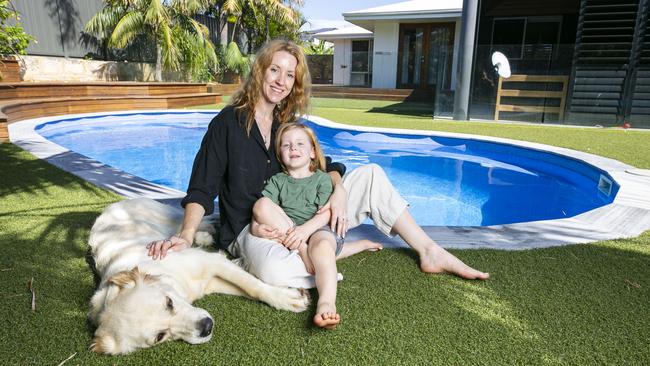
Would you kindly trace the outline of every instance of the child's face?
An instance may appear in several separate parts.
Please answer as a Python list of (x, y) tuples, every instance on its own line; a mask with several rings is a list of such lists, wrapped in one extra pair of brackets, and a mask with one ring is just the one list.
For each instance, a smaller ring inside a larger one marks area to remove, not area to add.
[(280, 146), (280, 155), (283, 163), (287, 170), (295, 170), (307, 167), (308, 169), (311, 160), (315, 158), (315, 151), (310, 139), (306, 132), (302, 129), (294, 128), (283, 133)]

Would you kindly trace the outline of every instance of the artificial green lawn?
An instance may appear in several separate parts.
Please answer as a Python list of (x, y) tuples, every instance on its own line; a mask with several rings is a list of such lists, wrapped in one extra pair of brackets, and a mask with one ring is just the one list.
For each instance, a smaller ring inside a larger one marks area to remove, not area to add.
[[(319, 331), (310, 326), (313, 307), (301, 315), (282, 311), (246, 299), (213, 295), (196, 302), (215, 317), (215, 335), (208, 344), (192, 346), (178, 341), (125, 356), (112, 357), (96, 355), (87, 350), (93, 331), (85, 322), (88, 301), (94, 289), (93, 276), (85, 261), (87, 235), (93, 221), (106, 205), (121, 199), (36, 159), (11, 144), (0, 144), (0, 309), (2, 329), (0, 333), (0, 359), (3, 364), (57, 364), (76, 353), (65, 365), (210, 364), (457, 364), (498, 365), (521, 364), (650, 364), (650, 313), (650, 231), (636, 239), (524, 251), (454, 250), (461, 259), (493, 275), (489, 282), (465, 281), (446, 275), (426, 275), (419, 273), (413, 252), (396, 250), (359, 254), (338, 263), (346, 279), (340, 283), (338, 306), (344, 322), (334, 331)], [(316, 99), (311, 113), (341, 122), (488, 134), (554, 144), (609, 156), (642, 168), (650, 168), (650, 132), (466, 122), (434, 121), (417, 115), (417, 107), (410, 109), (414, 115), (370, 112), (371, 107), (387, 109), (387, 102)], [(36, 312), (31, 312), (27, 283), (33, 276), (36, 293)]]

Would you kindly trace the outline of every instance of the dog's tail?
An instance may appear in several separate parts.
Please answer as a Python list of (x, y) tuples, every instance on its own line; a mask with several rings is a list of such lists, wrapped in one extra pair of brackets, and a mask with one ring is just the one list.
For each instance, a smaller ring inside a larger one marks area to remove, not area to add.
[(204, 231), (197, 231), (195, 234), (194, 238), (194, 242), (197, 246), (202, 247), (211, 247), (214, 243), (213, 235), (208, 232)]
[(209, 247), (214, 244), (214, 240), (213, 236), (216, 232), (216, 228), (219, 224), (219, 215), (211, 215), (203, 218), (198, 228), (194, 238), (194, 243), (201, 247)]

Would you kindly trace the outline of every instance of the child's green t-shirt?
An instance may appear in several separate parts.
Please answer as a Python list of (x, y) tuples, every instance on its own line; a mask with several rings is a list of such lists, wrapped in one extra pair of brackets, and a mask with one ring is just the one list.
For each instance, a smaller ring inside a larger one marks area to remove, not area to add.
[(333, 190), (331, 179), (328, 174), (318, 169), (314, 174), (309, 177), (296, 179), (283, 172), (274, 175), (265, 186), (262, 195), (270, 199), (281, 207), (289, 217), (293, 220), (296, 225), (301, 225), (310, 219), (316, 214), (317, 210), (327, 202)]

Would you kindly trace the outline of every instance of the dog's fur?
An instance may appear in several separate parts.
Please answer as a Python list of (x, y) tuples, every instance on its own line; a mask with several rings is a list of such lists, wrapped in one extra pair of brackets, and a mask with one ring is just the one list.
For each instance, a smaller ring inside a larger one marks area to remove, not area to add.
[[(96, 221), (91, 230), (89, 244), (101, 282), (90, 303), (89, 320), (97, 327), (91, 347), (94, 352), (112, 354), (124, 354), (139, 348), (150, 347), (165, 341), (180, 339), (195, 344), (210, 341), (213, 321), (207, 311), (191, 306), (193, 301), (207, 294), (216, 293), (245, 296), (265, 302), (274, 308), (298, 312), (305, 310), (309, 302), (306, 292), (297, 289), (283, 288), (268, 285), (251, 275), (219, 253), (193, 248), (170, 253), (163, 260), (154, 260), (148, 256), (146, 246), (149, 242), (165, 238), (176, 233), (183, 217), (181, 211), (149, 199), (133, 199), (119, 202), (108, 207)], [(195, 243), (207, 244), (212, 242), (213, 226), (204, 219), (195, 238)]]

